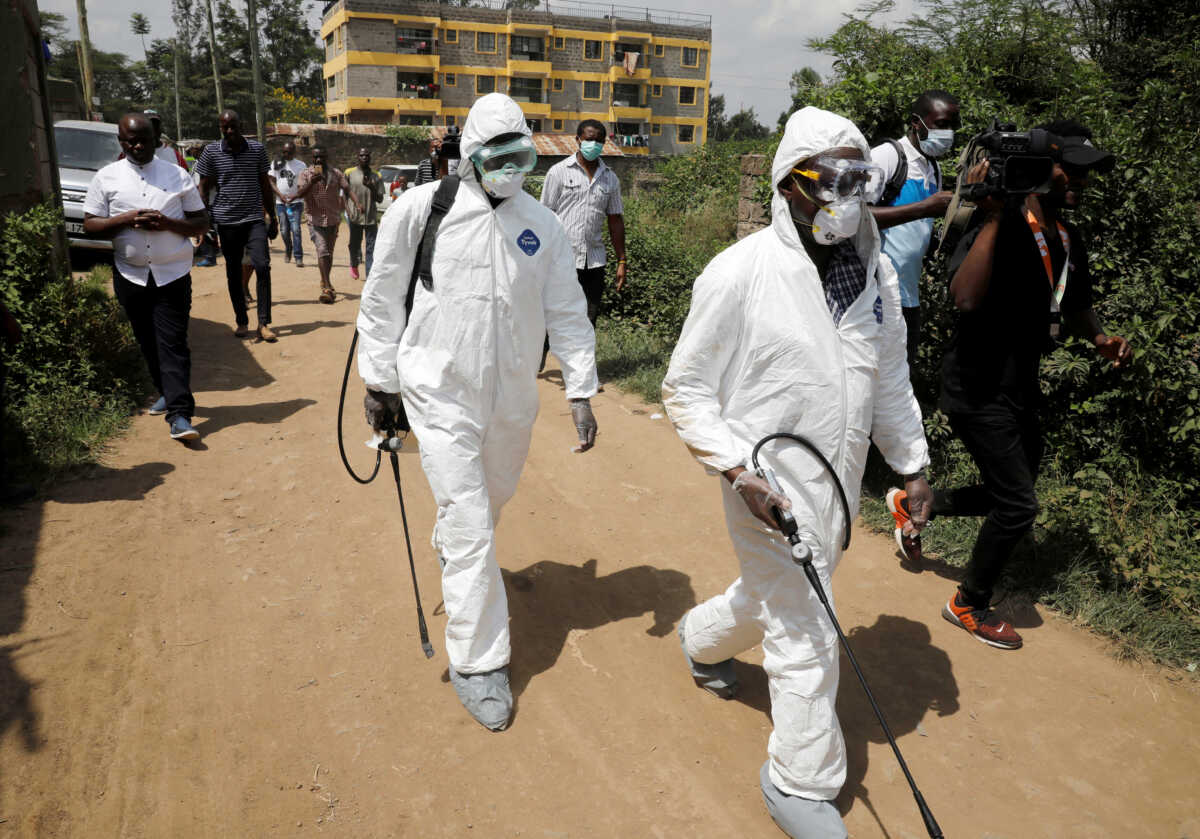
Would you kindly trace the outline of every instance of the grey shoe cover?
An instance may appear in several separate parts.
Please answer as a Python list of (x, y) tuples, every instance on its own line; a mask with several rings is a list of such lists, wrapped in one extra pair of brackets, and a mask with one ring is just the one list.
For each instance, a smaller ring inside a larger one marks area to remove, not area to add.
[(463, 705), (475, 719), (490, 730), (499, 731), (506, 729), (512, 715), (513, 700), (509, 682), (509, 670), (507, 666), (495, 670), (482, 673), (458, 674), (451, 664), (448, 668), (450, 681)]
[(774, 785), (769, 777), (769, 759), (760, 769), (760, 781), (765, 803), (771, 816), (780, 829), (792, 839), (845, 839), (849, 835), (839, 812), (833, 802), (822, 800), (814, 800), (787, 794)]
[(738, 692), (739, 684), (735, 673), (732, 659), (709, 665), (695, 662), (688, 656), (684, 634), (685, 615), (678, 625), (678, 633), (683, 653), (696, 683), (714, 695), (727, 700), (734, 698)]

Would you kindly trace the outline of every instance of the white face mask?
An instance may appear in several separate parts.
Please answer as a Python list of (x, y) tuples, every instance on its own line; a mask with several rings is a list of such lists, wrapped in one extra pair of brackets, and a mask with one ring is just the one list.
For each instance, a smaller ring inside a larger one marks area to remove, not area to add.
[(933, 158), (939, 158), (945, 155), (952, 147), (955, 133), (953, 129), (930, 129), (919, 116), (918, 119), (927, 132), (927, 138), (919, 140), (920, 148), (923, 154)]
[(928, 156), (934, 158), (939, 158), (943, 156), (951, 149), (954, 139), (954, 131), (950, 129), (930, 129), (928, 138), (920, 140), (921, 151)]
[(525, 174), (517, 172), (510, 172), (498, 171), (480, 175), (481, 183), (486, 192), (496, 198), (509, 198), (521, 191)]
[(812, 222), (812, 236), (820, 244), (829, 245), (850, 238), (857, 233), (860, 226), (863, 202), (859, 196), (850, 196), (845, 199), (825, 205), (814, 216)]

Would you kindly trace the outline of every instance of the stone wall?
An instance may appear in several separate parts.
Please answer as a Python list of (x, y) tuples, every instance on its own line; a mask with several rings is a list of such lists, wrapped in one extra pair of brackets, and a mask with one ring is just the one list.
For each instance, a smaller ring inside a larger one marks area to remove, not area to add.
[(770, 217), (766, 208), (756, 200), (755, 194), (763, 177), (769, 173), (769, 162), (763, 154), (746, 154), (741, 157), (741, 173), (736, 231), (738, 240), (769, 225)]
[[(55, 159), (54, 140), (38, 11), (35, 0), (0, 0), (0, 44), (2, 51), (0, 70), (5, 80), (6, 104), (9, 114), (9, 127), (0, 139), (0, 224), (11, 213), (22, 212), (49, 199), (61, 207), (58, 171)], [(65, 265), (66, 245), (65, 230), (60, 227), (52, 263), (55, 267)]]

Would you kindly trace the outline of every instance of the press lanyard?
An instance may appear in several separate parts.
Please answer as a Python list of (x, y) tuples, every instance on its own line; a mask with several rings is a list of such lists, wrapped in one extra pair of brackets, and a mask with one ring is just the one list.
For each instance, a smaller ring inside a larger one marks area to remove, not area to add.
[(1025, 206), (1024, 211), (1026, 220), (1032, 231), (1039, 250), (1054, 297), (1054, 309), (1057, 309), (1063, 298), (1067, 282), (1070, 265), (1070, 242), (1069, 235), (1062, 223), (1055, 221), (1064, 248), (1064, 258), (1062, 270), (1056, 284), (1054, 277), (1051, 258), (1047, 243), (1040, 224), (1031, 210)]

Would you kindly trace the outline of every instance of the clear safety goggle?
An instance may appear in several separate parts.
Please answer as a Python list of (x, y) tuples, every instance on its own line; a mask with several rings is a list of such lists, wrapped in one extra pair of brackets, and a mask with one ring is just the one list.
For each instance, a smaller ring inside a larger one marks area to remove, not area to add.
[(483, 146), (471, 155), (472, 161), (485, 173), (505, 172), (510, 174), (530, 172), (535, 166), (538, 158), (532, 139), (525, 135), (514, 140), (493, 146)]
[(884, 172), (881, 167), (863, 161), (827, 156), (818, 156), (792, 169), (793, 176), (802, 177), (812, 184), (811, 197), (825, 204), (857, 195), (869, 203), (874, 203), (882, 194), (885, 184)]

